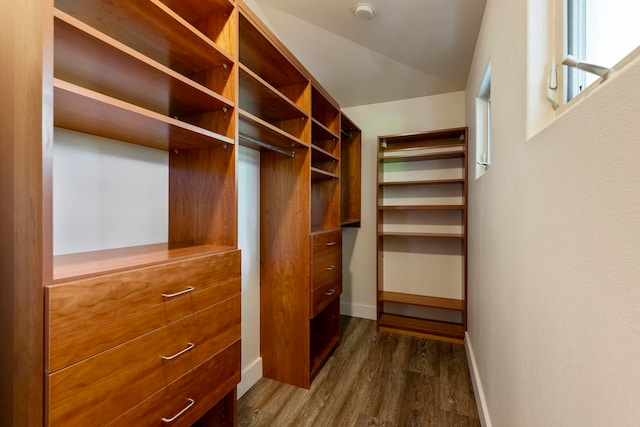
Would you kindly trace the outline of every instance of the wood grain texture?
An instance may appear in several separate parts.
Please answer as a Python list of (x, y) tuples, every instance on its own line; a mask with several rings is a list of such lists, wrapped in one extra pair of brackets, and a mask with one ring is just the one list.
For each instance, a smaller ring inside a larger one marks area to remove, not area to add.
[(393, 426), (480, 426), (469, 375), (464, 346), (394, 334), (376, 332), (375, 322), (370, 320), (341, 317), (342, 341), (321, 370), (308, 391), (267, 379), (262, 379), (238, 401), (238, 425), (243, 426), (307, 426), (312, 427)]
[(310, 336), (308, 319), (309, 315), (310, 224), (309, 171), (309, 150), (297, 150), (294, 159), (275, 152), (267, 151), (261, 153), (260, 190), (261, 213), (260, 217), (261, 247), (260, 267), (261, 283), (261, 353), (263, 360), (264, 376), (305, 387), (309, 382), (309, 350)]
[(181, 17), (158, 0), (152, 0), (145, 2), (134, 2), (123, 0), (115, 0), (107, 2), (93, 1), (57, 0), (56, 7), (162, 64), (184, 74), (188, 74), (233, 63), (233, 57)]
[(314, 262), (331, 254), (342, 250), (342, 231), (340, 229), (332, 231), (327, 231), (316, 233), (312, 233), (311, 237), (312, 239), (312, 248), (311, 257)]
[(178, 150), (170, 152), (169, 159), (169, 244), (179, 246), (204, 244), (237, 247), (237, 199), (236, 176), (236, 150), (234, 145), (223, 146), (192, 150)]
[[(107, 425), (110, 427), (137, 426), (164, 427), (168, 425), (175, 427), (187, 427), (193, 424), (209, 411), (218, 401), (225, 400), (224, 405), (229, 405), (228, 400), (224, 398), (230, 394), (235, 394), (235, 387), (240, 380), (240, 352), (241, 342), (237, 341), (189, 372), (179, 379), (133, 408)], [(194, 405), (171, 424), (163, 423), (160, 418), (173, 416), (187, 405), (189, 397), (195, 401)]]
[[(220, 254), (90, 278), (48, 287), (46, 297), (48, 312), (47, 324), (48, 352), (46, 371), (52, 372), (158, 328), (166, 324), (192, 314), (195, 307), (201, 308), (200, 303), (192, 302), (201, 299), (209, 305), (239, 293), (240, 257), (238, 250)], [(196, 288), (193, 292), (172, 298), (163, 298), (161, 293), (173, 293), (186, 289), (189, 285)]]
[(0, 426), (40, 426), (43, 418), (43, 379), (42, 375), (43, 355), (43, 283), (51, 281), (51, 177), (53, 130), (52, 116), (53, 44), (52, 0), (4, 3), (0, 23), (0, 60), (4, 66), (0, 69), (0, 92), (4, 98), (0, 119), (0, 199), (0, 333), (3, 343), (0, 353)]

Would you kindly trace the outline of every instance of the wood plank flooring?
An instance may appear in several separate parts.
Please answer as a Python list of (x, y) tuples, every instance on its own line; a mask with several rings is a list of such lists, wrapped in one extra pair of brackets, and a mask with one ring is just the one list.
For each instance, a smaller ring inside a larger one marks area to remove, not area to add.
[(320, 427), (381, 426), (389, 427), (422, 426), (444, 427), (449, 426), (480, 426), (468, 369), (464, 346), (384, 332), (376, 332), (375, 321), (342, 316), (341, 321), (341, 343), (307, 390), (264, 378), (251, 388), (238, 402), (238, 425), (279, 427), (298, 426)]

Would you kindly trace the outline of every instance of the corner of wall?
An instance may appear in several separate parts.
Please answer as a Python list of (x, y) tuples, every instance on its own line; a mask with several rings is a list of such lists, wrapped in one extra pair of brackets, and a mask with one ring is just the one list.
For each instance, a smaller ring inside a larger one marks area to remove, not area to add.
[(480, 421), (483, 427), (492, 427), (491, 421), (487, 405), (483, 387), (479, 374), (471, 340), (469, 333), (466, 332), (464, 341), (466, 354), (476, 402)]

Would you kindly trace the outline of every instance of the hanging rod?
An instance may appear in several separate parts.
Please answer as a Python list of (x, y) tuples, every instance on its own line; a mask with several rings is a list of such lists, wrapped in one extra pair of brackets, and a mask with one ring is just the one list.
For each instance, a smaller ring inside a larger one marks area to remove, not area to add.
[(341, 133), (348, 137), (349, 138), (351, 138), (351, 134), (346, 132), (345, 130), (341, 129), (340, 128)]
[(282, 154), (288, 156), (292, 158), (295, 157), (295, 151), (291, 150), (287, 150), (262, 141), (243, 134), (239, 132), (239, 138), (243, 140)]

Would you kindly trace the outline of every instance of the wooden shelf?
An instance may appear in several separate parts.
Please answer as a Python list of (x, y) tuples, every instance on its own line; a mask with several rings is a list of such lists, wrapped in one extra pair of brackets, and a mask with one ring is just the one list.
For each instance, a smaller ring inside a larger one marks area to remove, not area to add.
[(335, 350), (340, 340), (340, 336), (334, 336), (327, 344), (322, 351), (314, 356), (311, 362), (311, 367), (310, 374), (311, 378), (315, 377), (320, 370), (321, 369), (331, 353)]
[(383, 210), (465, 210), (465, 205), (395, 205), (393, 206), (378, 206), (378, 209), (382, 211)]
[(378, 330), (383, 331), (396, 332), (436, 339), (443, 339), (458, 343), (463, 343), (464, 337), (464, 325), (445, 322), (441, 322), (423, 319), (386, 314), (381, 314), (378, 320)]
[[(55, 4), (57, 8), (75, 17), (101, 32), (106, 34), (162, 64), (183, 74), (189, 74), (235, 63), (233, 58), (207, 37), (159, 0), (151, 0), (144, 2), (138, 2), (126, 0), (56, 0)], [(191, 1), (187, 3), (194, 6), (196, 1)]]
[(464, 157), (466, 153), (464, 144), (454, 144), (445, 146), (431, 147), (425, 150), (387, 150), (378, 157), (379, 161), (387, 163), (416, 161), (433, 160), (457, 158)]
[(338, 179), (341, 177), (337, 174), (332, 173), (313, 167), (311, 167), (311, 176), (312, 180), (319, 180), (334, 179)]
[(409, 294), (383, 291), (380, 292), (378, 297), (380, 302), (387, 302), (407, 304), (425, 307), (439, 308), (444, 309), (460, 311), (464, 310), (464, 300), (427, 296)]
[(433, 131), (403, 134), (387, 136), (379, 136), (380, 141), (386, 140), (389, 149), (408, 148), (417, 147), (434, 146), (455, 145), (466, 139), (466, 128), (452, 128)]
[(312, 146), (312, 156), (316, 158), (313, 160), (328, 161), (332, 161), (339, 162), (340, 158), (336, 156), (335, 156), (319, 147), (315, 146)]
[(227, 14), (235, 7), (231, 0), (200, 0), (196, 1), (174, 0), (161, 0), (165, 4), (188, 22), (192, 23), (215, 14)]
[(316, 119), (312, 118), (312, 141), (321, 140), (332, 140), (339, 141), (339, 136), (333, 132), (327, 127)]
[(421, 238), (444, 239), (465, 239), (464, 234), (450, 233), (429, 233), (407, 232), (403, 232), (381, 231), (383, 232), (378, 232), (378, 236), (385, 237), (412, 237)]
[(62, 11), (55, 10), (55, 77), (161, 114), (173, 117), (191, 115), (234, 107), (234, 102), (211, 90), (187, 78), (173, 70), (143, 55), (127, 46), (81, 22)]
[(53, 260), (54, 266), (54, 284), (77, 279), (136, 268), (158, 264), (166, 262), (223, 252), (236, 249), (232, 247), (224, 247), (209, 245), (192, 246), (172, 248), (166, 243), (154, 244), (80, 253), (54, 256)]
[(54, 79), (54, 126), (80, 132), (163, 150), (178, 149), (200, 148), (223, 144), (234, 144), (234, 140), (230, 138), (195, 126), (92, 91), (58, 79)]
[(252, 20), (244, 9), (241, 8), (239, 15), (239, 54), (240, 62), (274, 87), (288, 87), (295, 85), (308, 86), (310, 82), (292, 63), (290, 58), (286, 57), (274, 44), (274, 41), (266, 32), (251, 22)]
[(458, 179), (446, 179), (424, 180), (403, 181), (391, 182), (379, 182), (378, 185), (381, 186), (399, 186), (422, 185), (429, 185), (452, 184), (463, 184), (467, 181), (463, 178)]
[[(303, 147), (308, 149), (309, 145), (305, 142), (250, 113), (239, 109), (239, 133), (275, 146), (290, 150)], [(252, 147), (250, 143), (240, 140), (240, 144), (254, 148), (260, 147)]]
[(346, 219), (341, 219), (341, 227), (357, 227), (359, 228), (361, 224), (361, 220), (359, 219), (348, 218)]
[(239, 68), (240, 88), (240, 108), (257, 116), (268, 122), (276, 122), (291, 119), (307, 119), (308, 115), (293, 102), (272, 86), (244, 65), (240, 64)]
[(340, 116), (339, 107), (324, 95), (318, 87), (312, 85), (311, 100), (311, 104), (312, 118), (315, 119), (317, 124), (326, 129), (327, 132), (337, 140), (339, 140), (340, 124)]

